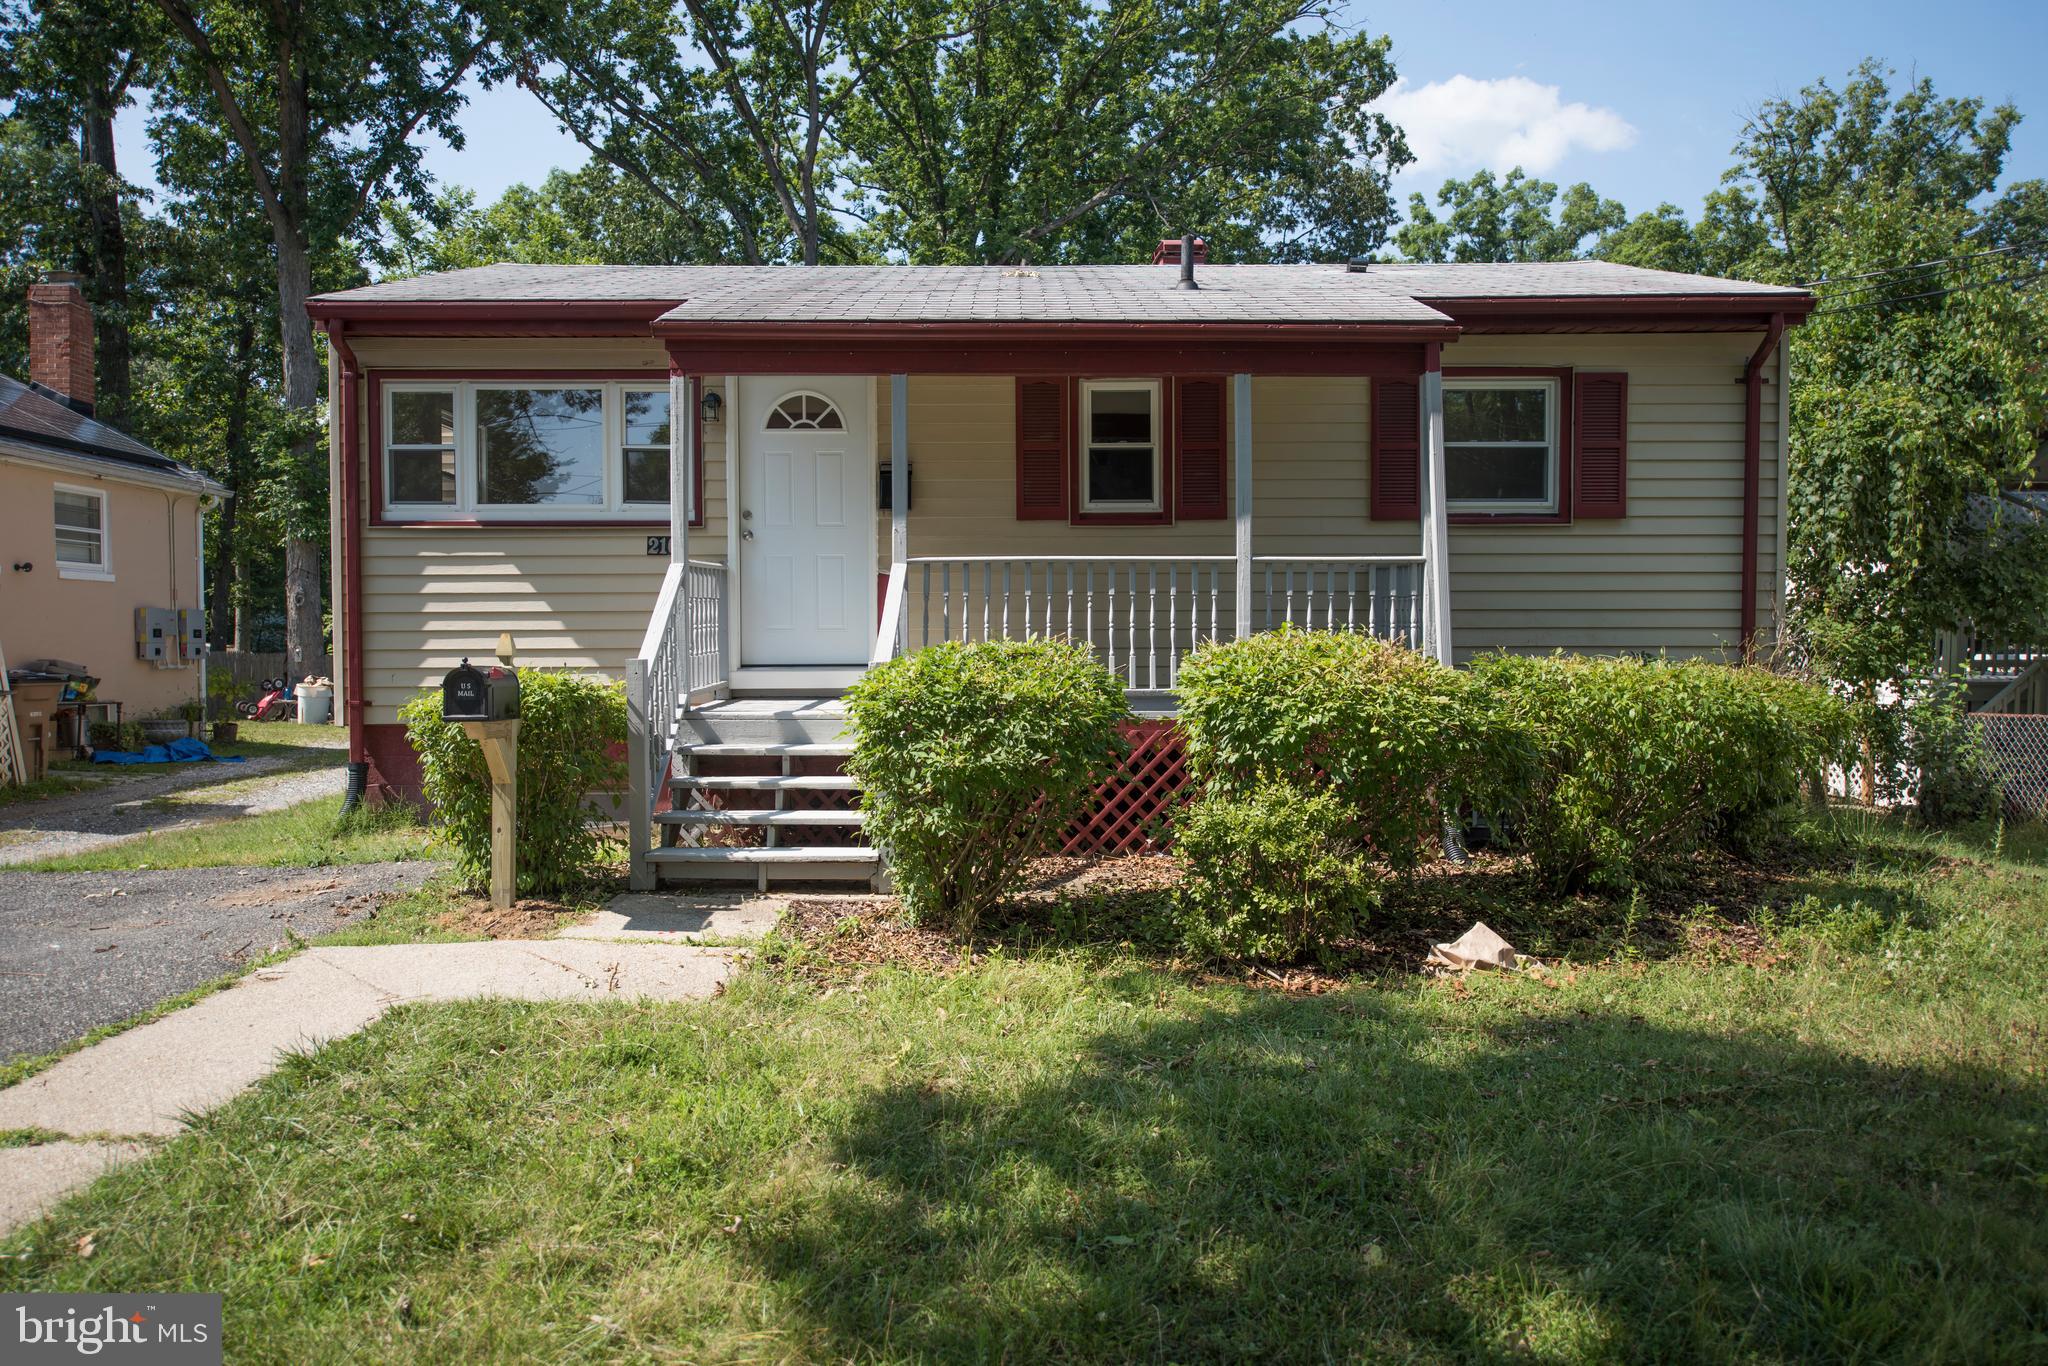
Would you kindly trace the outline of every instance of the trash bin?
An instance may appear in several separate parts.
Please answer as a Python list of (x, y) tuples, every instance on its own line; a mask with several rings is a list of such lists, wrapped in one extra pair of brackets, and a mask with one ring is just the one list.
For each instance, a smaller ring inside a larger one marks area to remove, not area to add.
[(48, 753), (56, 744), (55, 720), (64, 686), (64, 681), (18, 670), (9, 674), (17, 731), (21, 739), (25, 773), (28, 782), (39, 781), (45, 776)]
[(302, 683), (293, 688), (298, 705), (298, 718), (301, 723), (319, 725), (329, 723), (332, 711), (333, 691), (331, 685)]

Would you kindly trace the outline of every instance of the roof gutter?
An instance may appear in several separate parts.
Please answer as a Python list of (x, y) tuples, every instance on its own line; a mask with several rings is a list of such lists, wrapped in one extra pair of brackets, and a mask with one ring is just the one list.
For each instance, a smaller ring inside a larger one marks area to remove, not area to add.
[[(1760, 495), (1762, 370), (1786, 331), (1787, 315), (1779, 312), (1770, 318), (1764, 337), (1745, 365), (1743, 380), (1745, 388), (1745, 419), (1742, 510), (1742, 561), (1740, 579), (1740, 635), (1743, 662), (1754, 662), (1757, 645), (1757, 603)], [(1779, 437), (1781, 450), (1786, 436), (1780, 430)]]
[(171, 491), (226, 498), (234, 495), (223, 485), (197, 472), (156, 469), (87, 450), (42, 449), (45, 438), (38, 437), (32, 442), (8, 429), (0, 429), (0, 461), (52, 470), (77, 476), (132, 484)]

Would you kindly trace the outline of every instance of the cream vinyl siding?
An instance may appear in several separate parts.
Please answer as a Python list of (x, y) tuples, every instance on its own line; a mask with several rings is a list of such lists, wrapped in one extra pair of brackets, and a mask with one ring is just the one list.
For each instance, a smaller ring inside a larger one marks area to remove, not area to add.
[[(439, 679), (463, 657), (489, 658), (501, 631), (513, 632), (520, 664), (590, 670), (618, 678), (641, 642), (668, 560), (645, 554), (646, 536), (662, 532), (658, 527), (555, 527), (540, 525), (435, 528), (367, 527), (364, 533), (364, 665), (368, 723), (393, 724), (398, 706)], [(350, 339), (361, 367), (397, 377), (405, 370), (637, 370), (666, 373), (667, 355), (658, 342), (593, 339)], [(724, 421), (704, 427), (706, 527), (691, 529), (690, 552), (694, 558), (725, 558)], [(360, 428), (369, 442), (381, 441), (364, 383), (358, 396)], [(368, 461), (364, 461), (365, 507), (369, 508)], [(722, 391), (722, 379), (706, 387)]]
[[(1629, 517), (1563, 526), (1453, 526), (1450, 541), (1455, 641), (1460, 659), (1486, 649), (1720, 653), (1736, 646), (1740, 564), (1744, 362), (1761, 337), (1749, 335), (1480, 336), (1445, 348), (1445, 365), (1563, 367), (1629, 374)], [(475, 527), (365, 531), (366, 672), (370, 722), (390, 723), (403, 700), (437, 679), (463, 655), (489, 655), (501, 630), (513, 630), (522, 662), (599, 670), (617, 676), (642, 636), (666, 561), (644, 554), (646, 528)], [(1087, 526), (1015, 520), (1015, 381), (1009, 376), (911, 376), (907, 450), (914, 470), (909, 542), (911, 556), (1117, 555), (1159, 557), (1231, 554), (1234, 531), (1229, 519), (1164, 526)], [(1373, 523), (1367, 515), (1368, 382), (1352, 378), (1253, 378), (1255, 553), (1287, 556), (1416, 554), (1420, 536), (1415, 523)], [(663, 370), (666, 357), (657, 343), (566, 339), (358, 340), (352, 342), (365, 369)], [(1769, 633), (1777, 600), (1778, 396), (1774, 362), (1765, 383), (1757, 622)], [(722, 561), (726, 554), (726, 455), (734, 405), (705, 429), (707, 527), (691, 532), (691, 556)], [(874, 380), (876, 460), (889, 460), (890, 384), (886, 375)], [(877, 511), (878, 573), (888, 568), (888, 514)], [(367, 440), (379, 439), (368, 411), (360, 413)], [(706, 385), (725, 397), (722, 375)]]

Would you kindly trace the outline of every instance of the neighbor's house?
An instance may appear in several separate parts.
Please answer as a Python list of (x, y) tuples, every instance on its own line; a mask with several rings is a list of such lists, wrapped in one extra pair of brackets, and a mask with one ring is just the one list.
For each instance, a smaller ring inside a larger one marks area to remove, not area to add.
[[(837, 693), (873, 661), (935, 639), (1051, 633), (1088, 641), (1145, 707), (1169, 708), (1175, 669), (1194, 644), (1291, 621), (1395, 634), (1448, 661), (1495, 649), (1736, 656), (1777, 629), (1783, 549), (1784, 330), (1813, 307), (1805, 292), (1588, 262), (1530, 265), (1226, 266), (1164, 243), (1159, 264), (1127, 267), (488, 267), (369, 286), (311, 302), (333, 345), (337, 632), (352, 753), (381, 790), (413, 791), (418, 777), (395, 710), (466, 655), (485, 657), (510, 629), (522, 663), (594, 669), (629, 680), (637, 874), (868, 873), (837, 767)], [(760, 847), (702, 847), (710, 827), (759, 831)]]
[(202, 697), (200, 655), (203, 644), (202, 508), (228, 493), (223, 486), (94, 418), (93, 319), (74, 276), (56, 275), (29, 290), (30, 382), (0, 375), (0, 648), (13, 669), (40, 658), (74, 662), (99, 679), (97, 698), (120, 703), (127, 719), (165, 711)]

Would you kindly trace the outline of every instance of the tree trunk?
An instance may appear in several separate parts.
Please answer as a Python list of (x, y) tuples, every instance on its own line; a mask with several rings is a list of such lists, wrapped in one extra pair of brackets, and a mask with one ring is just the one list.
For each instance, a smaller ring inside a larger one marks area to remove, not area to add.
[[(301, 236), (293, 232), (275, 231), (285, 409), (293, 413), (313, 410), (319, 401), (320, 362), (306, 305), (311, 292), (309, 252)], [(322, 589), (324, 558), (321, 541), (295, 515), (287, 529), (285, 545), (287, 675), (293, 682), (312, 672), (323, 654)], [(315, 433), (294, 444), (291, 457), (305, 489), (325, 487), (323, 444)]]
[(127, 267), (111, 107), (87, 109), (81, 121), (80, 150), (81, 160), (102, 174), (85, 196), (84, 208), (91, 228), (91, 274), (97, 368), (96, 417), (124, 430), (130, 426), (131, 380), (131, 342), (128, 309)]
[[(234, 610), (237, 599), (246, 594), (245, 574), (248, 558), (239, 534), (239, 497), (224, 500), (218, 518), (218, 529), (212, 543), (217, 567), (209, 568), (212, 600), (209, 606), (210, 638), (217, 640), (235, 639), (238, 647), (240, 614)], [(254, 317), (245, 307), (240, 316), (233, 350), (234, 392), (228, 411), (223, 440), (231, 487), (239, 494), (252, 488), (250, 453), (247, 448), (248, 411), (253, 379)]]

